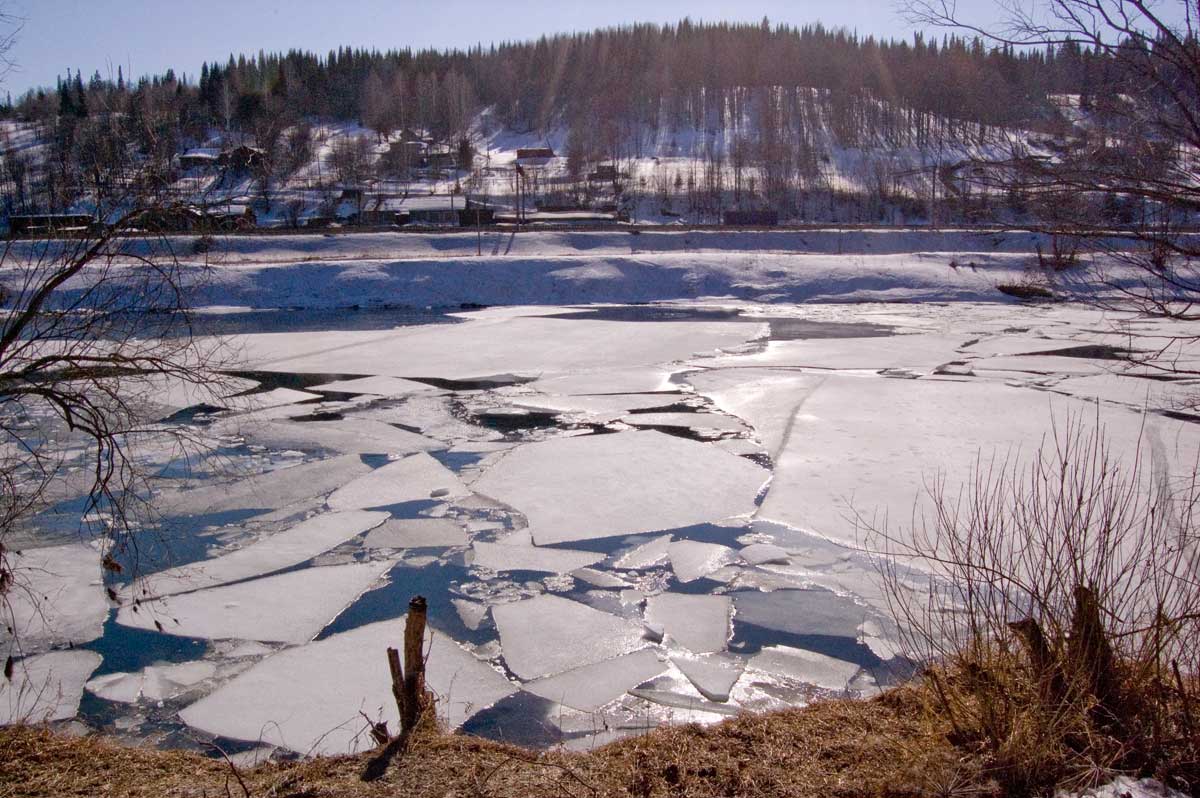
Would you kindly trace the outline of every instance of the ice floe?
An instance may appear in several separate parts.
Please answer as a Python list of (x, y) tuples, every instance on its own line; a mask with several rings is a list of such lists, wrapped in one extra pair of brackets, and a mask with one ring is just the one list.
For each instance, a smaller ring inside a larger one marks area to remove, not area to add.
[(102, 581), (101, 556), (97, 548), (80, 542), (60, 546), (30, 548), (8, 553), (8, 564), (11, 568), (14, 581), (5, 594), (4, 622), (0, 627), (0, 643), (16, 636), (24, 653), (30, 653), (61, 644), (82, 644), (100, 637), (109, 608)]
[(470, 485), (475, 491), (512, 506), (527, 517), (534, 542), (546, 544), (664, 530), (752, 513), (758, 492), (770, 474), (747, 460), (706, 445), (649, 430), (556, 439), (517, 447)]
[(665, 563), (669, 560), (669, 545), (672, 540), (672, 535), (662, 535), (638, 546), (616, 560), (615, 567), (624, 570), (641, 570)]
[(137, 673), (112, 673), (97, 677), (87, 682), (85, 686), (88, 691), (106, 700), (124, 703), (135, 703), (140, 700), (157, 702), (175, 698), (188, 692), (201, 683), (216, 676), (218, 671), (217, 663), (210, 661), (197, 661), (173, 665), (149, 666)]
[(339, 488), (330, 495), (327, 503), (334, 511), (380, 507), (414, 501), (427, 500), (436, 494), (437, 498), (459, 498), (470, 493), (456, 475), (428, 454), (418, 453), (390, 463)]
[[(386, 650), (403, 642), (405, 618), (376, 623), (271, 655), (180, 713), (186, 724), (210, 733), (241, 740), (268, 743), (302, 753), (334, 755), (366, 750), (374, 746), (361, 713), (387, 722), (392, 733), (398, 731), (398, 714), (391, 692)], [(432, 631), (427, 644), (426, 685), (437, 697), (437, 714), (451, 729), (517, 690), (517, 686), (445, 635)]]
[(136, 613), (133, 606), (122, 607), (116, 621), (123, 625), (147, 629), (159, 628), (169, 634), (210, 639), (237, 639), (273, 642), (302, 643), (312, 639), (343, 609), (361, 595), (392, 566), (385, 561), (311, 568), (139, 603)]
[(156, 497), (156, 506), (165, 515), (183, 515), (206, 514), (246, 509), (258, 509), (271, 510), (330, 492), (356, 477), (369, 473), (372, 469), (356, 455), (347, 455), (278, 469), (219, 484), (204, 484), (193, 489), (165, 492)]
[(284, 422), (280, 421), (239, 425), (233, 428), (247, 440), (260, 445), (278, 448), (294, 448), (309, 451), (320, 450), (350, 455), (367, 454), (401, 455), (441, 448), (441, 444), (423, 435), (396, 427), (378, 420), (356, 417), (333, 421)]
[(732, 690), (745, 669), (741, 662), (731, 657), (721, 655), (702, 657), (675, 655), (669, 659), (689, 680), (696, 689), (708, 700), (720, 703), (729, 701)]
[(364, 539), (363, 545), (369, 548), (443, 548), (465, 546), (468, 542), (467, 532), (462, 525), (452, 519), (440, 518), (397, 519), (393, 518), (368, 533)]
[(137, 583), (136, 595), (140, 598), (156, 597), (213, 587), (266, 574), (300, 564), (386, 521), (390, 516), (384, 512), (348, 511), (323, 513), (301, 522), (285, 530), (263, 538), (231, 552), (213, 558), (147, 575)]
[(528, 571), (565, 574), (598, 562), (604, 559), (604, 555), (590, 552), (497, 543), (476, 542), (473, 547), (473, 564), (496, 572), (511, 571)]
[(580, 711), (593, 711), (618, 698), (631, 689), (663, 672), (668, 666), (655, 651), (643, 649), (635, 652), (571, 670), (557, 675), (524, 683), (522, 689), (544, 698)]
[(571, 600), (549, 595), (543, 595), (531, 599), (493, 606), (492, 612), (499, 634), (505, 661), (509, 669), (523, 680), (531, 680), (564, 672), (630, 652), (644, 646), (640, 626), (631, 622)]
[(845, 690), (861, 669), (858, 665), (804, 649), (785, 646), (773, 646), (764, 649), (750, 659), (748, 667), (763, 672), (784, 677), (825, 689), (834, 690)]
[(686, 540), (672, 541), (667, 548), (670, 562), (677, 579), (685, 583), (710, 575), (737, 560), (737, 553), (729, 547), (717, 544)]
[(438, 390), (428, 384), (387, 376), (368, 376), (360, 378), (334, 381), (311, 387), (310, 391), (326, 393), (366, 394), (384, 397), (396, 397), (415, 393), (432, 392)]
[(660, 625), (673, 642), (695, 653), (709, 653), (723, 650), (728, 640), (732, 602), (728, 596), (664, 593), (647, 599), (646, 618), (647, 624)]
[(101, 663), (102, 657), (95, 652), (80, 650), (63, 650), (40, 654), (19, 660), (14, 665), (12, 678), (0, 680), (0, 726), (16, 723), (39, 723), (70, 718), (76, 716), (86, 680)]

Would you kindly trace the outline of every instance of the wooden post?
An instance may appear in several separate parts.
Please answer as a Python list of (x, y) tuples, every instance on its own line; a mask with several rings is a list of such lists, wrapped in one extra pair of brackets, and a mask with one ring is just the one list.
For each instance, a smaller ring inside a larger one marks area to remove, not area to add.
[(410, 600), (405, 630), (404, 649), (404, 705), (401, 709), (401, 732), (407, 732), (416, 725), (426, 703), (424, 695), (424, 637), (427, 615), (427, 602), (423, 596), (415, 596)]
[(415, 596), (410, 600), (404, 635), (404, 664), (402, 668), (398, 649), (387, 648), (387, 659), (391, 676), (391, 688), (400, 716), (400, 733), (367, 763), (361, 777), (364, 782), (376, 781), (384, 775), (392, 759), (405, 750), (412, 735), (423, 714), (430, 704), (425, 692), (425, 679), (424, 639), (427, 616), (427, 602), (423, 596)]
[(387, 659), (391, 676), (391, 687), (398, 711), (398, 716), (403, 719), (406, 715), (404, 685), (404, 675), (400, 663), (398, 651), (390, 646), (387, 650)]

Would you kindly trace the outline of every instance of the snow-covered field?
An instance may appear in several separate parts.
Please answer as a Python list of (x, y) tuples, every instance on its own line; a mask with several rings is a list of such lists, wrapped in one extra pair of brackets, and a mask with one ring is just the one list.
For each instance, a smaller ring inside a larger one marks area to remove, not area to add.
[[(345, 260), (321, 249), (306, 263), (308, 239), (233, 241), (206, 289), (215, 320), (239, 316), (238, 307), (362, 307), (305, 326), (301, 310), (231, 336), (256, 399), (210, 397), (202, 410), (170, 417), (208, 439), (215, 452), (184, 464), (166, 448), (147, 447), (171, 552), (140, 563), (146, 576), (108, 601), (100, 587), (100, 553), (76, 542), (25, 550), (19, 560), (32, 595), (51, 596), (44, 613), (18, 603), (17, 627), (26, 657), (0, 692), (0, 718), (71, 719), (131, 738), (178, 746), (216, 735), (235, 748), (337, 753), (370, 747), (366, 719), (396, 721), (384, 651), (400, 640), (408, 597), (427, 596), (432, 630), (429, 676), (440, 716), (452, 727), (531, 744), (589, 747), (666, 722), (712, 722), (740, 711), (779, 708), (831, 693), (871, 694), (907, 672), (864, 535), (884, 522), (896, 533), (930, 505), (923, 489), (935, 479), (957, 492), (978, 458), (1028, 455), (1069, 418), (1103, 426), (1117, 454), (1151, 459), (1159, 474), (1191, 475), (1200, 456), (1200, 431), (1190, 414), (1199, 386), (1105, 359), (1105, 348), (1158, 349), (1166, 337), (1199, 331), (1072, 304), (1022, 305), (1005, 300), (994, 285), (1024, 274), (1029, 242), (899, 253), (914, 242), (879, 239), (879, 252), (838, 255), (826, 241), (798, 254), (793, 239), (517, 235), (506, 253), (475, 259), (473, 236), (390, 239), (337, 239)], [(386, 307), (438, 305), (422, 320)], [(355, 260), (354, 247), (393, 247)], [(464, 301), (498, 306), (458, 311)]]

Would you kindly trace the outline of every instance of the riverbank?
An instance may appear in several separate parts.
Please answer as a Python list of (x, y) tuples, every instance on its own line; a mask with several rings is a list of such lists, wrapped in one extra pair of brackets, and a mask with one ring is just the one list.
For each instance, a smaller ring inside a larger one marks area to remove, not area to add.
[(102, 736), (72, 737), (26, 726), (0, 730), (0, 796), (104, 795), (109, 796), (404, 796), (410, 798), (457, 796), (687, 796), (881, 795), (906, 796), (945, 794), (957, 784), (970, 785), (980, 774), (946, 740), (944, 728), (928, 713), (918, 691), (900, 688), (872, 700), (834, 700), (772, 713), (744, 715), (710, 727), (691, 725), (659, 729), (585, 753), (537, 752), (467, 736), (436, 732), (417, 737), (407, 755), (396, 760), (382, 781), (368, 785), (359, 779), (370, 753), (237, 768), (219, 756), (209, 758), (198, 753), (123, 747)]

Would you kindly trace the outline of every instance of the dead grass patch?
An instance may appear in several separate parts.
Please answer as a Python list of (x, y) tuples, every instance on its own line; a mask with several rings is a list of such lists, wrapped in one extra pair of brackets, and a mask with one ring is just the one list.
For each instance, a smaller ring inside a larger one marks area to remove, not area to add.
[[(832, 700), (793, 710), (739, 717), (712, 727), (682, 726), (660, 729), (586, 753), (537, 752), (471, 737), (433, 732), (416, 736), (409, 751), (395, 762), (382, 780), (368, 784), (359, 779), (368, 755), (314, 759), (292, 763), (270, 763), (239, 773), (251, 797), (377, 796), (491, 798), (637, 796), (641, 798), (705, 796), (915, 796), (960, 794), (961, 784), (977, 790), (977, 771), (946, 741), (945, 728), (919, 690), (903, 688), (869, 701)], [(123, 747), (100, 736), (73, 738), (34, 728), (0, 729), (0, 796), (181, 796), (245, 796), (241, 786), (224, 760), (207, 758), (196, 753)]]

